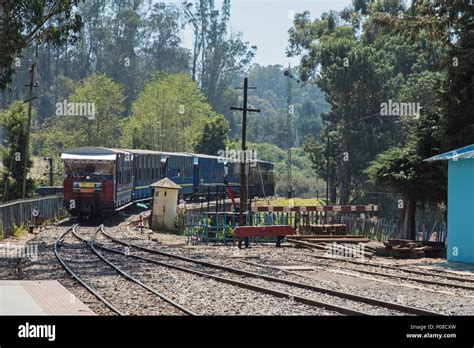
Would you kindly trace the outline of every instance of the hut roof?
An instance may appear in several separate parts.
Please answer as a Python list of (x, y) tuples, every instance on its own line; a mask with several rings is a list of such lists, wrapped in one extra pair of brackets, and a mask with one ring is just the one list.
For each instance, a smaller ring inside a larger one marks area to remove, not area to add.
[(447, 160), (454, 159), (474, 158), (474, 144), (472, 144), (467, 146), (454, 150), (434, 156), (427, 159), (425, 161)]
[(150, 185), (150, 187), (155, 188), (165, 188), (176, 189), (180, 189), (182, 188), (168, 178), (163, 178), (163, 179)]

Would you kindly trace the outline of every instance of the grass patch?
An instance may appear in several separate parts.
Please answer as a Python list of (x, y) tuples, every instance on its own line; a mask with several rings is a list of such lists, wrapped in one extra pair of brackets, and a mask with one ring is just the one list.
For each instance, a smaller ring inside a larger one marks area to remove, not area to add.
[(19, 238), (24, 235), (28, 232), (24, 225), (18, 226), (14, 225), (13, 231), (13, 235), (15, 238)]
[(318, 206), (323, 204), (323, 201), (315, 198), (295, 198), (291, 199), (281, 198), (277, 198), (273, 199), (265, 199), (252, 202), (252, 206), (291, 206), (289, 205), (298, 206)]

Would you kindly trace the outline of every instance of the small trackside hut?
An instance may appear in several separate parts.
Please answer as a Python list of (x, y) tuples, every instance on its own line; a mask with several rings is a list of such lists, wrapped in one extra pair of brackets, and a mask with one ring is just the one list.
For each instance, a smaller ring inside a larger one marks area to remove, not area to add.
[(426, 159), (426, 161), (429, 161), (448, 160), (448, 231), (447, 260), (453, 262), (460, 262), (474, 264), (474, 144)]
[(175, 231), (175, 222), (177, 214), (177, 208), (178, 194), (181, 187), (176, 184), (168, 178), (165, 178), (149, 186), (153, 189), (153, 199), (151, 223), (151, 228), (155, 231)]

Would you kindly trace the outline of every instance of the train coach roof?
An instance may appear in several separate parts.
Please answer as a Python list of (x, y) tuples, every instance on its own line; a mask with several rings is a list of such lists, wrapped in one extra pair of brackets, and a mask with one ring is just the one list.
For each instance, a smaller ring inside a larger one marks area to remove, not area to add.
[(127, 152), (119, 149), (112, 149), (100, 147), (81, 147), (79, 148), (70, 149), (65, 151), (61, 154), (61, 159), (65, 159), (80, 160), (84, 159), (105, 160), (116, 160), (116, 156), (120, 153), (127, 154)]
[(189, 153), (175, 152), (160, 152), (165, 155), (177, 156), (190, 157), (194, 156), (194, 155)]
[(123, 149), (123, 151), (129, 152), (133, 154), (144, 154), (142, 155), (148, 154), (155, 155), (162, 154), (162, 152), (158, 151), (151, 150), (137, 149)]
[[(93, 147), (81, 147), (64, 151), (61, 156), (62, 159), (81, 160), (93, 159), (96, 160), (116, 160), (116, 155), (120, 153), (123, 154), (153, 154), (157, 155), (160, 154), (168, 156), (196, 157), (200, 158), (217, 159), (221, 158), (226, 161), (230, 162), (234, 159), (204, 154), (200, 154), (181, 152), (166, 152), (149, 150), (139, 149), (121, 149), (115, 148)], [(257, 163), (266, 164), (273, 164), (270, 162), (257, 160)]]
[[(217, 156), (205, 154), (200, 154), (188, 153), (189, 155), (198, 157), (199, 158), (218, 159), (220, 158), (226, 161), (230, 162), (235, 161), (234, 159), (226, 157)], [(272, 164), (271, 162), (260, 160), (256, 160), (257, 163), (268, 164)]]

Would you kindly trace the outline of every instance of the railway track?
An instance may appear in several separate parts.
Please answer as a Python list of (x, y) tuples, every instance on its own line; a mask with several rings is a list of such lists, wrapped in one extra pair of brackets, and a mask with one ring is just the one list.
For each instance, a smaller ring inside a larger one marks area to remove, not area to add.
[[(101, 234), (113, 242), (125, 247), (129, 250), (134, 249), (140, 251), (131, 253), (128, 256), (148, 262), (205, 277), (244, 288), (285, 298), (290, 298), (297, 302), (319, 306), (336, 311), (341, 314), (352, 315), (364, 315), (375, 307), (394, 315), (406, 314), (417, 315), (440, 315), (439, 313), (400, 304), (320, 287), (272, 276), (226, 266), (153, 249), (124, 241), (116, 238), (106, 232), (102, 229)], [(112, 253), (125, 254), (124, 251), (102, 245), (97, 246), (102, 249)], [(336, 299), (346, 302), (345, 306), (327, 304)], [(367, 311), (354, 311), (346, 305), (363, 307)], [(314, 299), (315, 295), (325, 297), (326, 301), (322, 302)], [(139, 254), (158, 255), (161, 259), (152, 258)], [(250, 279), (255, 280), (250, 283)], [(166, 263), (163, 258), (167, 259)]]
[[(100, 254), (92, 243), (78, 233), (77, 229), (80, 225), (76, 224), (65, 230), (55, 242), (54, 247), (54, 253), (59, 262), (66, 271), (97, 298), (115, 313), (122, 316), (130, 313), (128, 311), (120, 309), (115, 302), (120, 302), (124, 303), (129, 307), (135, 308), (135, 314), (143, 314), (143, 309), (140, 304), (130, 304), (130, 298), (124, 297), (117, 299), (117, 288), (120, 295), (130, 296), (134, 296), (142, 301), (146, 302), (146, 306), (154, 304), (153, 311), (165, 311), (165, 314), (176, 314), (197, 315), (195, 312), (177, 303), (166, 296), (140, 281), (107, 260)], [(100, 276), (105, 277), (111, 277), (110, 270), (113, 271), (115, 278), (111, 284), (114, 288), (105, 287), (96, 281), (96, 286), (91, 285), (94, 281), (90, 271), (85, 277), (86, 271), (79, 271), (70, 265), (74, 262), (85, 263), (96, 271), (98, 266), (97, 261), (105, 263), (109, 273), (105, 273)], [(76, 254), (79, 249), (77, 244), (69, 243), (65, 248), (65, 241), (68, 235), (81, 241), (81, 246), (85, 246), (86, 253), (93, 254), (96, 260), (93, 260), (84, 258), (84, 248), (82, 248), (82, 252), (80, 260), (77, 260), (77, 255), (69, 255), (69, 259), (63, 256), (65, 250), (74, 252), (70, 254)], [(121, 279), (122, 283), (118, 289), (118, 281), (117, 277)], [(114, 296), (114, 300), (107, 299)], [(127, 282), (123, 282), (124, 278)]]
[[(336, 258), (332, 258), (327, 256), (309, 254), (305, 254), (308, 256), (323, 261), (321, 262), (317, 262), (297, 259), (293, 259), (294, 261), (301, 262), (321, 267), (322, 268), (331, 264), (331, 266), (361, 273), (388, 278), (394, 278), (421, 283), (426, 284), (474, 291), (474, 279), (466, 278), (455, 276), (441, 274), (437, 274), (424, 271), (413, 270), (399, 267), (377, 264), (367, 262)], [(335, 265), (335, 263), (339, 263), (384, 269), (395, 273), (390, 273), (345, 266)], [(421, 276), (441, 279), (443, 281), (417, 277), (413, 277), (401, 274), (395, 274), (396, 272), (403, 273), (414, 274)], [(463, 284), (452, 283), (454, 282), (459, 282)], [(453, 281), (449, 283), (445, 281)]]
[(123, 312), (105, 298), (96, 290), (82, 279), (76, 272), (71, 269), (60, 253), (60, 250), (67, 234), (72, 231), (73, 228), (77, 227), (77, 223), (67, 228), (54, 243), (54, 252), (56, 257), (61, 265), (70, 275), (90, 292), (98, 299), (104, 303), (107, 307), (117, 314), (123, 316), (125, 312)]

